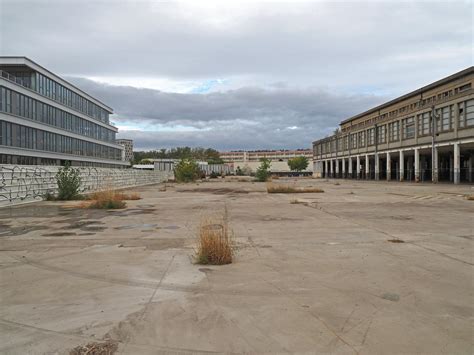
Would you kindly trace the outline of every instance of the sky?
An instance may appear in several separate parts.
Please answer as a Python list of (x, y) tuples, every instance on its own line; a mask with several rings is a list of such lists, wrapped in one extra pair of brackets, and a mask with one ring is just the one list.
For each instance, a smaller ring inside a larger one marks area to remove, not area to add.
[(132, 138), (137, 151), (182, 146), (209, 147), (221, 150), (310, 148), (313, 141), (331, 134), (341, 121), (377, 105), (473, 65), (473, 1), (302, 1), (281, 2), (259, 1), (146, 1), (0, 0), (0, 55), (25, 56), (68, 80), (115, 109), (111, 120), (119, 129), (118, 138)]

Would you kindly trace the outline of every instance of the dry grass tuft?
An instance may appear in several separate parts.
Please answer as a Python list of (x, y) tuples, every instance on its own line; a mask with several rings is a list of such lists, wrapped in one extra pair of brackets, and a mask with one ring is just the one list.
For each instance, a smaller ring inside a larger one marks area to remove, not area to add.
[(300, 187), (285, 185), (278, 185), (269, 183), (268, 185), (267, 183), (267, 192), (270, 193), (321, 193), (325, 191), (321, 189), (313, 187)]
[(140, 200), (141, 198), (141, 196), (137, 193), (132, 193), (128, 194), (122, 193), (117, 193), (117, 194), (122, 201), (125, 201), (130, 200), (128, 201), (135, 200)]
[(108, 190), (97, 192), (90, 195), (90, 201), (84, 201), (80, 206), (81, 208), (104, 209), (121, 209), (126, 207), (124, 200), (129, 199), (140, 199), (140, 196), (137, 194), (126, 195), (126, 194), (116, 192), (115, 190)]
[(278, 180), (281, 178), (277, 175), (272, 175), (271, 178), (271, 180)]
[(470, 194), (472, 195), (466, 195), (466, 199), (472, 201), (474, 201), (474, 194)]
[(111, 355), (115, 353), (118, 348), (118, 343), (109, 341), (104, 343), (92, 342), (83, 346), (78, 346), (70, 351), (70, 355)]
[(308, 205), (308, 202), (296, 199), (292, 199), (291, 201), (290, 199), (290, 204), (299, 204)]
[(212, 217), (203, 218), (199, 227), (198, 234), (198, 245), (196, 253), (196, 261), (198, 264), (223, 265), (232, 263), (233, 257), (233, 252), (232, 231), (229, 229), (226, 215), (222, 218), (210, 218)]

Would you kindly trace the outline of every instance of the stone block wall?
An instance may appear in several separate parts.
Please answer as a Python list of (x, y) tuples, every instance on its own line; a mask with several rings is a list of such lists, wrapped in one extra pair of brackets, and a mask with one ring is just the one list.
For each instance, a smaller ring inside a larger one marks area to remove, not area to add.
[[(30, 166), (8, 165), (0, 165), (0, 206), (7, 206), (37, 200), (41, 200), (46, 193), (57, 193), (57, 186), (55, 176), (60, 167), (54, 166)], [(157, 171), (126, 169), (116, 169), (86, 167), (79, 168), (82, 181), (81, 192), (85, 193), (98, 191), (113, 188), (114, 189), (138, 186), (159, 183), (168, 180), (170, 173), (162, 171)]]

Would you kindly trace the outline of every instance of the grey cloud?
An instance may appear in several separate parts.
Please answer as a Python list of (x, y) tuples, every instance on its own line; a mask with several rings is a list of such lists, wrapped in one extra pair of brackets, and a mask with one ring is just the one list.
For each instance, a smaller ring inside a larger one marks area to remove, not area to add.
[[(312, 141), (333, 131), (341, 120), (371, 107), (384, 101), (384, 97), (369, 95), (349, 95), (335, 94), (319, 89), (298, 89), (294, 88), (270, 89), (247, 87), (224, 92), (205, 94), (185, 94), (169, 93), (148, 89), (139, 89), (131, 87), (106, 85), (85, 79), (70, 78), (76, 85), (107, 103), (115, 109), (114, 121), (119, 124), (123, 122), (134, 122), (138, 124), (161, 124), (168, 128), (179, 124), (196, 129), (188, 132), (165, 131), (149, 132), (128, 131), (119, 133), (121, 137), (136, 138), (138, 148), (147, 149), (187, 144), (198, 146), (209, 146), (220, 149), (293, 148), (310, 147)], [(292, 130), (287, 127), (297, 127)]]
[[(471, 65), (472, 25), (472, 5), (468, 2), (339, 2), (242, 4), (242, 12), (222, 5), (214, 13), (212, 9), (200, 11), (196, 5), (190, 9), (177, 3), (138, 1), (121, 2), (101, 1), (25, 1), (3, 0), (0, 30), (3, 44), (1, 50), (2, 54), (24, 54), (63, 74), (86, 76), (155, 76), (179, 78), (210, 78), (236, 76), (248, 76), (254, 79), (319, 85), (336, 85), (356, 89), (360, 86), (380, 87), (390, 85), (391, 90), (405, 90)], [(400, 75), (407, 70), (409, 75)]]

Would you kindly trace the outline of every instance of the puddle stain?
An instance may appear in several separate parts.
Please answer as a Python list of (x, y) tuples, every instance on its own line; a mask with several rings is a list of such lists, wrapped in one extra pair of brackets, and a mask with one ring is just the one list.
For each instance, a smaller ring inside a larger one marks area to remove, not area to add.
[(78, 234), (74, 232), (50, 232), (52, 233), (48, 233), (42, 234), (42, 236), (47, 237), (56, 237), (71, 236), (75, 236)]

